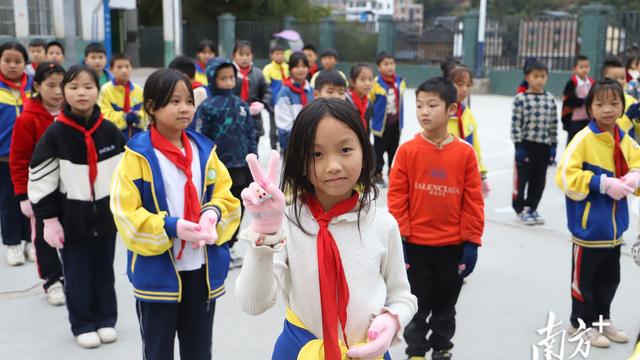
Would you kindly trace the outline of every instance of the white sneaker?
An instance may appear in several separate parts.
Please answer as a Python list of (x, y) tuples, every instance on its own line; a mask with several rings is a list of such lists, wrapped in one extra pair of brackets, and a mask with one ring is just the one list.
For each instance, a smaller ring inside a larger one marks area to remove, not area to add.
[(24, 252), (25, 256), (28, 261), (35, 262), (36, 260), (36, 251), (33, 242), (24, 242)]
[(116, 330), (112, 327), (104, 327), (106, 328), (101, 328), (97, 330), (97, 334), (99, 338), (100, 341), (105, 344), (108, 343), (112, 343), (116, 341), (117, 339), (117, 334)]
[(624, 331), (617, 328), (610, 322), (612, 321), (607, 319), (603, 321), (611, 324), (603, 328), (602, 334), (608, 339), (613, 342), (620, 343), (629, 343), (629, 337)]
[(610, 340), (598, 331), (597, 329), (591, 328), (582, 335), (582, 339), (587, 342), (591, 343), (592, 346), (600, 348), (608, 348), (610, 345)]
[(17, 266), (25, 264), (25, 258), (22, 245), (14, 245), (12, 246), (7, 246), (6, 253), (6, 257), (8, 265), (13, 266)]
[(54, 306), (60, 306), (65, 304), (66, 299), (63, 286), (60, 281), (59, 281), (51, 285), (47, 290), (47, 299), (49, 303)]
[(84, 333), (77, 336), (76, 335), (76, 340), (80, 347), (87, 348), (87, 349), (96, 348), (100, 346), (101, 344), (100, 338), (96, 332), (87, 332), (89, 333)]

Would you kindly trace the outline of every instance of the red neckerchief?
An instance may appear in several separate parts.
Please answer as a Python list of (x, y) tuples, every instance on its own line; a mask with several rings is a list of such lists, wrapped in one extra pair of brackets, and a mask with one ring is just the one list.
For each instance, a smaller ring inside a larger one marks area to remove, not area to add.
[(9, 87), (13, 89), (19, 90), (23, 105), (26, 101), (26, 89), (28, 82), (28, 75), (25, 73), (22, 74), (20, 81), (20, 85), (17, 85), (12, 81), (7, 80), (0, 72), (0, 82), (4, 83)]
[(461, 102), (458, 106), (457, 113), (456, 113), (458, 125), (459, 134), (459, 138), (463, 139), (464, 141), (465, 137), (464, 128), (462, 118), (465, 108), (463, 104)]
[(243, 77), (242, 80), (241, 90), (240, 97), (241, 97), (243, 101), (247, 102), (249, 98), (249, 73), (251, 70), (251, 66), (245, 68), (238, 66), (238, 68)]
[(396, 84), (396, 74), (394, 74), (390, 77), (389, 77), (382, 75), (381, 77), (382, 79), (388, 86), (393, 88), (395, 95), (396, 107), (396, 111), (400, 112), (399, 103), (400, 102), (399, 91), (398, 87)]
[[(574, 85), (574, 87), (577, 87), (578, 83), (578, 76), (575, 74), (573, 74), (571, 78), (571, 80)], [(587, 76), (587, 80), (592, 86), (595, 84), (595, 80), (589, 76)]]
[(205, 86), (203, 84), (197, 81), (193, 81), (191, 82), (192, 88), (193, 90), (197, 89), (197, 88)]
[(278, 65), (280, 68), (281, 75), (282, 79), (282, 81), (284, 81), (288, 78), (287, 77), (285, 73), (284, 65), (283, 64), (279, 64), (274, 61), (274, 64)]
[(82, 133), (83, 133), (87, 154), (87, 162), (89, 166), (89, 177), (92, 197), (95, 201), (94, 183), (97, 176), (97, 170), (98, 154), (92, 136), (102, 123), (105, 116), (101, 113), (93, 126), (88, 130), (73, 120), (69, 118), (62, 111), (57, 117), (57, 121), (58, 121)]
[(288, 87), (295, 93), (299, 95), (301, 99), (301, 103), (303, 107), (307, 105), (308, 103), (307, 97), (306, 95), (305, 88), (306, 80), (302, 83), (300, 88), (299, 88), (292, 82), (290, 78), (285, 80), (284, 81), (284, 85)]
[[(613, 156), (615, 167), (615, 176), (620, 178), (627, 174), (628, 170), (628, 165), (620, 146), (621, 139), (620, 136), (620, 128), (615, 124), (613, 137), (614, 139), (614, 149)], [(597, 126), (600, 131), (605, 132), (598, 126)]]
[(518, 86), (516, 94), (524, 93), (526, 92), (529, 86), (527, 81), (524, 81)]
[(353, 102), (360, 115), (361, 120), (363, 125), (366, 131), (368, 127), (366, 116), (366, 112), (368, 104), (368, 98), (366, 95), (361, 98), (355, 91), (349, 90), (350, 95)]
[(318, 70), (318, 66), (317, 64), (313, 64), (309, 69), (309, 76), (313, 76)]
[(200, 61), (198, 61), (198, 64), (201, 69), (202, 69), (202, 73), (205, 73), (206, 71), (206, 63), (204, 63)]
[[(192, 169), (191, 167), (193, 158), (191, 145), (185, 131), (182, 131), (182, 142), (185, 152), (185, 154), (167, 139), (159, 133), (156, 127), (152, 126), (150, 132), (152, 146), (159, 151), (180, 170), (185, 174), (186, 180), (184, 187), (184, 207), (183, 218), (188, 221), (194, 222), (198, 222), (201, 208), (200, 203), (198, 199), (197, 190), (192, 180)], [(176, 259), (181, 259), (186, 242), (182, 239), (181, 247)]]
[(130, 93), (130, 81), (125, 82), (127, 83), (122, 83), (116, 80), (117, 81), (113, 81), (118, 85), (123, 86), (124, 90), (124, 95), (123, 112), (127, 113), (130, 112), (131, 108)]
[(355, 193), (351, 197), (337, 204), (326, 213), (315, 196), (306, 196), (306, 203), (312, 215), (318, 223), (319, 227), (317, 238), (317, 260), (321, 301), (323, 335), (325, 356), (326, 360), (338, 360), (342, 359), (338, 338), (338, 324), (342, 328), (344, 343), (348, 348), (348, 343), (345, 329), (347, 320), (347, 307), (349, 300), (349, 290), (341, 260), (339, 249), (329, 229), (329, 223), (333, 218), (351, 211), (355, 206), (358, 200), (359, 194)]

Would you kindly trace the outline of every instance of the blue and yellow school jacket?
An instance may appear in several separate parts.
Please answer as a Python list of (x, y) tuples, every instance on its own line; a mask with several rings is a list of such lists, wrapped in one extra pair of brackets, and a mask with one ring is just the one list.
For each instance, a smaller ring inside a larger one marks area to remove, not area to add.
[(206, 63), (204, 67), (198, 60), (194, 61), (196, 68), (195, 80), (200, 83), (204, 85), (206, 87), (208, 84), (208, 80), (206, 74)]
[[(10, 150), (10, 146), (14, 125), (17, 118), (21, 113), (23, 108), (23, 102), (19, 91), (11, 89), (8, 85), (1, 81), (0, 82), (0, 157), (6, 157), (5, 162), (8, 162), (8, 158)], [(31, 77), (27, 77), (27, 84), (25, 88), (25, 94), (27, 98), (31, 96), (32, 82)]]
[(117, 85), (115, 79), (106, 83), (101, 89), (98, 103), (105, 118), (113, 122), (117, 127), (123, 131), (127, 139), (140, 132), (146, 129), (148, 125), (143, 106), (143, 91), (141, 87), (129, 81), (130, 91), (130, 109), (137, 114), (140, 120), (137, 126), (128, 126), (125, 116), (127, 114), (123, 111), (125, 91), (124, 85)]
[[(387, 116), (387, 97), (389, 91), (393, 91), (383, 79), (381, 76), (377, 76), (374, 81), (374, 86), (369, 96), (369, 100), (373, 103), (373, 116), (371, 122), (371, 131), (375, 136), (382, 137), (384, 132)], [(406, 83), (402, 77), (398, 76), (396, 78), (396, 86), (398, 86), (399, 92), (399, 107), (398, 112), (400, 129), (403, 129), (403, 95), (406, 87)]]
[(621, 129), (629, 134), (632, 138), (636, 139), (637, 136), (640, 137), (640, 123), (637, 121), (640, 119), (634, 119), (635, 121), (629, 118), (626, 114), (630, 106), (637, 102), (637, 101), (634, 97), (630, 95), (625, 93), (625, 106), (624, 113), (621, 117), (617, 119), (617, 123)]
[[(271, 105), (275, 106), (276, 102), (276, 98), (279, 92), (283, 85), (284, 80), (290, 76), (288, 63), (284, 62), (281, 64), (277, 64), (274, 60), (263, 68), (263, 74), (265, 79), (267, 83), (270, 87), (272, 95)], [(284, 73), (285, 78), (282, 77)]]
[(477, 132), (478, 125), (470, 109), (463, 104), (460, 104), (457, 114), (451, 117), (448, 123), (448, 131), (455, 136), (461, 138), (458, 122), (458, 113), (461, 113), (462, 125), (464, 133), (464, 140), (473, 146), (476, 153), (481, 176), (484, 179), (487, 175), (487, 170), (482, 161), (481, 149), (479, 139)]
[[(566, 207), (568, 227), (572, 235), (573, 242), (580, 246), (592, 248), (602, 248), (618, 246), (623, 242), (622, 235), (627, 230), (629, 223), (628, 206), (626, 198), (619, 201), (614, 200), (606, 194), (600, 194), (600, 188), (603, 175), (614, 178), (615, 166), (613, 158), (614, 146), (614, 139), (610, 132), (601, 132), (593, 119), (589, 125), (579, 132), (568, 145), (558, 165), (555, 181), (557, 185), (566, 194)], [(630, 171), (640, 171), (640, 146), (627, 134), (620, 129), (620, 145)], [(640, 195), (636, 189), (635, 195)]]
[[(149, 132), (143, 132), (131, 139), (113, 177), (110, 204), (117, 228), (127, 248), (127, 273), (134, 290), (134, 295), (138, 300), (152, 302), (180, 302), (182, 298), (182, 284), (174, 262), (173, 241), (177, 241), (177, 223), (179, 219), (169, 213), (160, 166), (151, 143)], [(190, 129), (186, 129), (188, 137), (195, 142), (199, 154), (202, 178), (202, 211), (213, 209), (221, 215), (216, 228), (219, 238), (215, 245), (206, 245), (205, 261), (209, 299), (215, 299), (225, 293), (224, 283), (229, 269), (229, 251), (227, 242), (238, 227), (241, 219), (240, 201), (230, 192), (232, 181), (227, 169), (217, 157), (213, 142)]]

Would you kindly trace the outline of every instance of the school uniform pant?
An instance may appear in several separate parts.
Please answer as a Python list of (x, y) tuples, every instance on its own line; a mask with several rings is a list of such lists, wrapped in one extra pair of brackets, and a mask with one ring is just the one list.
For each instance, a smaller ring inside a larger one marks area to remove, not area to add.
[[(405, 255), (409, 265), (407, 272), (412, 294), (416, 295), (418, 302), (418, 310), (411, 321), (404, 330), (404, 336), (407, 343), (406, 354), (410, 356), (424, 356), (431, 348), (435, 351), (453, 349), (451, 340), (454, 336), (456, 327), (455, 318), (456, 312), (455, 308), (462, 285), (462, 278), (458, 273), (458, 267), (462, 254), (462, 245), (435, 247), (424, 246), (404, 243)], [(431, 334), (427, 337), (429, 330)]]
[(530, 211), (535, 211), (539, 205), (546, 183), (547, 168), (550, 160), (550, 145), (525, 141), (522, 144), (527, 152), (528, 160), (520, 164), (515, 163), (516, 168), (514, 172), (514, 192), (512, 198), (512, 206), (516, 213), (522, 212), (525, 207), (529, 207)]
[(259, 140), (265, 133), (263, 123), (262, 113), (259, 114), (251, 117), (253, 118), (254, 124), (256, 144), (259, 144)]
[(116, 234), (111, 234), (85, 238), (69, 238), (65, 233), (65, 241), (64, 246), (61, 250), (66, 300), (72, 332), (74, 336), (93, 331), (106, 327), (114, 327), (117, 319), (117, 308), (115, 288), (115, 280), (113, 266)]
[(46, 292), (50, 286), (59, 281), (63, 282), (63, 274), (62, 265), (57, 250), (45, 242), (43, 236), (44, 222), (40, 219), (36, 219), (35, 228), (35, 235), (34, 244), (36, 252), (36, 261), (39, 277), (45, 281), (43, 287)]
[(588, 248), (573, 244), (573, 251), (571, 285), (572, 309), (570, 320), (573, 326), (577, 328), (579, 324), (578, 319), (582, 319), (587, 327), (598, 321), (601, 314), (604, 319), (610, 319), (610, 307), (620, 281), (620, 264), (621, 246), (610, 248)]
[(212, 332), (215, 309), (215, 301), (209, 301), (206, 280), (206, 269), (204, 266), (197, 270), (179, 272), (182, 284), (182, 302), (170, 303), (149, 302), (136, 300), (136, 308), (143, 344), (143, 360), (172, 360), (174, 356), (174, 341), (177, 331), (180, 347), (180, 358), (192, 360), (208, 360), (212, 358)]
[(269, 123), (270, 125), (269, 130), (269, 134), (271, 149), (276, 150), (278, 145), (278, 138), (277, 129), (275, 121), (275, 117), (274, 113), (272, 109), (269, 109), (268, 114), (269, 112)]
[(572, 140), (575, 135), (589, 124), (590, 120), (579, 120), (573, 121), (573, 119), (569, 125), (567, 141), (567, 145)]
[(7, 246), (11, 246), (20, 245), (22, 241), (30, 241), (29, 226), (29, 220), (21, 213), (19, 202), (15, 196), (13, 184), (10, 175), (9, 165), (8, 162), (0, 161), (0, 234), (2, 238), (2, 243)]
[(382, 137), (374, 136), (374, 146), (376, 166), (375, 170), (375, 174), (381, 174), (385, 164), (383, 156), (386, 151), (388, 159), (388, 167), (390, 168), (399, 144), (400, 136), (400, 130), (399, 123), (395, 124), (385, 126), (385, 127)]
[[(248, 167), (241, 168), (228, 168), (232, 181), (231, 192), (235, 198), (241, 199), (241, 194), (242, 190), (246, 188), (250, 185), (253, 180), (251, 173)], [(234, 233), (231, 240), (227, 243), (231, 249), (237, 240), (237, 235), (239, 232), (239, 226)], [(241, 217), (244, 213), (244, 205), (242, 200), (240, 201), (241, 211)]]

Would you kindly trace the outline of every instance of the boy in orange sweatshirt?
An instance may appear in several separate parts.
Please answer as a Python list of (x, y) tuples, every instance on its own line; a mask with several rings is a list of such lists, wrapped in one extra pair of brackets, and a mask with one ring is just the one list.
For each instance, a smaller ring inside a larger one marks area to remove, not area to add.
[(456, 88), (450, 80), (439, 77), (430, 79), (419, 86), (416, 91), (416, 103), (418, 120), (423, 130), (412, 139), (400, 146), (391, 169), (388, 196), (389, 211), (397, 219), (404, 242), (408, 276), (412, 292), (418, 299), (418, 311), (403, 333), (407, 344), (406, 354), (412, 359), (423, 359), (427, 352), (432, 349), (432, 360), (451, 359), (452, 340), (455, 332), (455, 308), (464, 277), (468, 276), (474, 269), (484, 227), (484, 207), (478, 163), (473, 147), (467, 143), (448, 133), (448, 120), (457, 111)]

